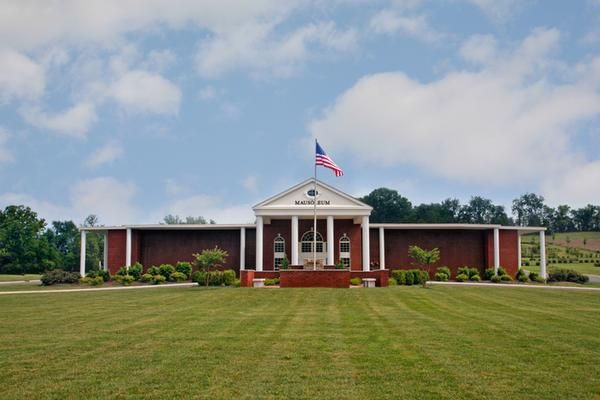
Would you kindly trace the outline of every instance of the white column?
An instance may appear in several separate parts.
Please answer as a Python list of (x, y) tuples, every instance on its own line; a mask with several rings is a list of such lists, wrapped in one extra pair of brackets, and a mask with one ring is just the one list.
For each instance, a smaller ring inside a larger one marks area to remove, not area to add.
[(518, 270), (522, 269), (521, 268), (522, 262), (521, 263), (522, 255), (522, 254), (521, 235), (519, 231), (518, 233), (517, 231), (518, 235), (517, 255), (518, 257)]
[(256, 219), (256, 263), (255, 267), (256, 271), (263, 271), (263, 216), (257, 216)]
[(384, 228), (380, 226), (379, 231), (379, 255), (380, 255), (379, 259), (380, 265), (380, 269), (385, 269), (385, 239)]
[(241, 227), (240, 232), (240, 271), (244, 270), (245, 268), (245, 254), (246, 242), (245, 240), (246, 236), (246, 232), (245, 227)]
[(363, 271), (370, 271), (370, 251), (369, 228), (369, 216), (362, 216), (362, 255)]
[(108, 269), (108, 233), (107, 231), (104, 235), (103, 262), (103, 268), (106, 272)]
[(85, 275), (86, 253), (86, 231), (82, 230), (81, 232), (80, 255), (80, 274), (83, 278)]
[(130, 228), (129, 227), (126, 231), (126, 265), (125, 265), (128, 270), (131, 265), (132, 241), (132, 233)]
[(334, 216), (328, 216), (327, 219), (327, 265), (331, 265), (335, 264), (334, 259), (334, 250), (335, 246), (334, 241)]
[(498, 228), (494, 228), (494, 234), (493, 232), (494, 242), (494, 269), (496, 276), (498, 273), (498, 269), (500, 265), (500, 259), (499, 238), (499, 230)]
[(539, 234), (540, 250), (540, 274), (542, 278), (547, 279), (546, 262), (545, 236), (545, 232), (540, 230)]
[(299, 247), (298, 240), (298, 216), (292, 216), (291, 221), (291, 265), (299, 265), (298, 254)]

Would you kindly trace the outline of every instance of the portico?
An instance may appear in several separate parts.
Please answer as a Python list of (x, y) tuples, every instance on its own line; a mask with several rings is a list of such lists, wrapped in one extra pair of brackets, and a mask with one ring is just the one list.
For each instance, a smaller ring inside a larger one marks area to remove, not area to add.
[[(271, 270), (278, 270), (284, 258), (288, 258), (289, 263), (293, 266), (313, 266), (313, 253), (316, 260), (316, 268), (323, 268), (340, 264), (349, 269), (368, 271), (370, 257), (369, 226), (369, 216), (373, 208), (320, 181), (315, 184), (313, 179), (309, 179), (252, 207), (256, 217), (256, 258), (255, 267), (256, 271)], [(316, 205), (317, 231), (314, 231), (315, 201)]]

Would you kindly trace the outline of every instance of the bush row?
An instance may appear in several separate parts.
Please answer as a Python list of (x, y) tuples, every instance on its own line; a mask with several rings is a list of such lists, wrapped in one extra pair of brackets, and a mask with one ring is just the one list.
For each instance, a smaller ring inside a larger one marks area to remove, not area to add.
[[(399, 285), (415, 285), (422, 284), (430, 279), (428, 272), (418, 269), (410, 269), (408, 270), (393, 270), (391, 274), (391, 278), (393, 279), (392, 285), (396, 284)], [(388, 283), (389, 286), (389, 280)]]
[(41, 280), (42, 284), (46, 286), (65, 283), (69, 284), (73, 283), (77, 283), (81, 277), (79, 273), (73, 272), (68, 272), (61, 269), (53, 269), (55, 270), (48, 271), (42, 275)]
[[(208, 271), (208, 286), (239, 286), (239, 280), (236, 279), (235, 271), (231, 270), (226, 270), (222, 271)], [(206, 281), (207, 277), (206, 272), (202, 271), (197, 271), (191, 274), (192, 282), (195, 282), (202, 286), (206, 285)]]
[(572, 282), (581, 284), (585, 283), (589, 281), (589, 277), (582, 274), (576, 271), (567, 269), (559, 269), (550, 271), (548, 278), (548, 282)]

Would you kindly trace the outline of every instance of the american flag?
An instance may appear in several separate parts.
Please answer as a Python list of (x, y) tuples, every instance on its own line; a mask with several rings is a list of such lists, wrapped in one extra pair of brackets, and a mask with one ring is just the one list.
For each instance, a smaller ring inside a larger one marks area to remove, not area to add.
[(316, 141), (316, 154), (315, 163), (317, 166), (320, 165), (330, 169), (334, 172), (337, 177), (342, 176), (343, 174), (343, 170), (333, 162), (333, 160), (328, 156), (320, 145)]

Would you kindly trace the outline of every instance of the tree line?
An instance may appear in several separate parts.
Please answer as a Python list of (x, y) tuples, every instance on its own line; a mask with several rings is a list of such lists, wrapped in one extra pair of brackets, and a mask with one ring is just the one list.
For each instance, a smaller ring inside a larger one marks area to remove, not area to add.
[(484, 224), (498, 224), (512, 226), (542, 226), (547, 228), (549, 233), (581, 231), (600, 231), (600, 205), (590, 205), (580, 208), (572, 208), (568, 205), (560, 205), (554, 208), (547, 205), (543, 196), (532, 193), (526, 193), (512, 201), (511, 214), (510, 216), (504, 206), (495, 204), (489, 199), (474, 195), (466, 204), (461, 204), (459, 200), (448, 198), (439, 203), (422, 204), (415, 206), (405, 197), (401, 195), (395, 190), (387, 188), (379, 188), (359, 199), (374, 208), (369, 221), (377, 223), (461, 223)]

